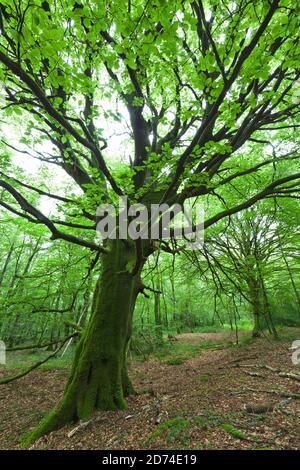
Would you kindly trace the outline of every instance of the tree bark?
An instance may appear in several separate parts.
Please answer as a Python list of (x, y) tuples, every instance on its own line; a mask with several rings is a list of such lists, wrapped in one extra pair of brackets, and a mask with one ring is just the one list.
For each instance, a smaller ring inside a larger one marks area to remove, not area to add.
[(69, 422), (87, 418), (95, 410), (105, 410), (126, 409), (125, 397), (134, 391), (128, 375), (126, 359), (127, 349), (131, 334), (133, 310), (140, 285), (140, 271), (133, 275), (128, 268), (135, 259), (135, 247), (119, 240), (109, 240), (111, 252), (103, 256), (102, 271), (95, 289), (91, 314), (85, 333), (78, 344), (70, 376), (62, 400), (52, 412), (47, 416), (35, 430), (24, 439), (23, 443), (25, 447), (43, 435), (61, 427)]

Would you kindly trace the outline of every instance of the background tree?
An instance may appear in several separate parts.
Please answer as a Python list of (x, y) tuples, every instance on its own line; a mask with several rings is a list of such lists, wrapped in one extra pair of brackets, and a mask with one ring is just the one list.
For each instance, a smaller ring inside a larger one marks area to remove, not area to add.
[[(165, 1), (161, 0), (131, 2), (67, 1), (24, 1), (6, 0), (0, 2), (1, 39), (0, 46), (1, 77), (5, 102), (2, 108), (6, 121), (12, 115), (16, 126), (21, 125), (23, 134), (16, 132), (17, 140), (31, 148), (37, 158), (57, 165), (69, 175), (79, 188), (73, 195), (46, 194), (62, 206), (60, 218), (48, 217), (30, 201), (29, 193), (45, 194), (45, 190), (18, 180), (8, 172), (1, 175), (0, 186), (3, 190), (1, 206), (34, 224), (43, 224), (51, 233), (51, 240), (63, 240), (102, 254), (102, 271), (96, 286), (90, 319), (79, 343), (63, 400), (32, 435), (33, 439), (72, 420), (86, 417), (95, 409), (125, 408), (124, 397), (132, 391), (126, 365), (126, 352), (131, 333), (133, 310), (138, 293), (144, 290), (141, 275), (146, 260), (158, 247), (150, 240), (110, 240), (101, 246), (93, 240), (96, 207), (103, 202), (117, 203), (120, 196), (126, 195), (130, 202), (180, 204), (189, 198), (199, 197), (219, 201), (221, 190), (241, 180), (245, 191), (235, 193), (235, 204), (225, 200), (205, 222), (206, 228), (268, 196), (277, 195), (294, 195), (299, 188), (300, 174), (285, 162), (298, 158), (298, 145), (295, 131), (299, 126), (299, 43), (296, 6), (289, 0), (250, 2), (240, 0), (234, 3)], [(257, 190), (248, 183), (252, 174), (264, 169), (269, 165), (276, 165), (274, 175)], [(116, 155), (114, 145), (116, 134), (128, 135), (119, 144), (125, 148), (126, 156)], [(16, 148), (14, 142), (5, 138), (5, 145)], [(161, 243), (161, 249), (173, 252), (166, 243)], [(272, 151), (269, 155), (270, 139)]]

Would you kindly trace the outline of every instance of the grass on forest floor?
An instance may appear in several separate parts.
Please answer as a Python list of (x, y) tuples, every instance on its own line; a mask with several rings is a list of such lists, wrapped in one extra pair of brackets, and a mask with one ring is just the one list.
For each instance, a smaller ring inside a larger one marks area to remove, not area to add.
[[(232, 416), (230, 415), (223, 416), (214, 412), (208, 411), (200, 415), (196, 415), (191, 417), (179, 416), (169, 419), (159, 424), (155, 430), (148, 435), (146, 439), (141, 440), (141, 445), (146, 448), (150, 446), (159, 446), (163, 441), (167, 446), (168, 450), (176, 449), (179, 443), (181, 449), (189, 449), (191, 440), (195, 434), (200, 430), (205, 431), (208, 435), (215, 432), (217, 429), (222, 430), (236, 440), (245, 441), (249, 440), (246, 433), (235, 426), (225, 421)], [(252, 442), (252, 448), (256, 450), (271, 450), (271, 448), (263, 447), (256, 447), (255, 438), (252, 434), (251, 438)], [(232, 413), (233, 420), (240, 419), (246, 414), (241, 412), (239, 413)], [(209, 445), (199, 442), (197, 446), (200, 449), (209, 448)]]
[(244, 346), (249, 343), (253, 339), (249, 336), (245, 336), (240, 338), (239, 343), (235, 344), (229, 341), (219, 340), (213, 339), (209, 340), (205, 340), (198, 343), (193, 343), (177, 341), (171, 342), (167, 341), (152, 355), (161, 361), (167, 364), (172, 365), (178, 365), (182, 364), (187, 360), (191, 359), (200, 355), (205, 350), (213, 349), (217, 349), (238, 348)]
[[(11, 369), (26, 369), (38, 362), (43, 360), (52, 353), (48, 351), (40, 351), (22, 352), (8, 352), (6, 355), (6, 365), (0, 365), (0, 371), (3, 370), (3, 371)], [(57, 357), (54, 357), (50, 359), (39, 367), (40, 369), (45, 370), (61, 368), (67, 368), (71, 365), (73, 357), (74, 351), (71, 351), (62, 357), (59, 353)]]
[[(167, 364), (172, 365), (179, 365), (192, 358), (199, 356), (204, 349), (215, 349), (222, 344), (218, 341), (209, 341), (197, 344), (186, 343), (184, 342), (175, 341), (173, 342), (167, 342), (162, 346), (153, 355), (154, 357)], [(222, 347), (225, 347), (224, 342)]]

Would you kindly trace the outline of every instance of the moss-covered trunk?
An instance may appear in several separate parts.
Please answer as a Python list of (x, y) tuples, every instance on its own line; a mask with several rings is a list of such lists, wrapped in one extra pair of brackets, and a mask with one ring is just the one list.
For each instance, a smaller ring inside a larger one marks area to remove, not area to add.
[(132, 315), (137, 295), (139, 283), (139, 273), (133, 275), (128, 268), (134, 260), (135, 251), (133, 247), (121, 241), (110, 241), (111, 253), (103, 255), (102, 271), (95, 290), (91, 315), (87, 328), (77, 347), (72, 369), (62, 400), (54, 410), (43, 420), (38, 428), (24, 440), (25, 445), (35, 440), (40, 436), (58, 428), (69, 422), (87, 418), (95, 409), (104, 410), (123, 409), (127, 406), (124, 397), (134, 391), (127, 373), (126, 354), (131, 333)]

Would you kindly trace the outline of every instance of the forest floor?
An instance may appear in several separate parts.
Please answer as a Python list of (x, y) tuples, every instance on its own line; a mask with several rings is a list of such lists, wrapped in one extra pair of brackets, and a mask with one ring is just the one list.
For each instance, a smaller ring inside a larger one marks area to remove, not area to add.
[[(300, 449), (300, 382), (294, 377), (287, 377), (285, 373), (300, 374), (300, 365), (292, 365), (290, 345), (294, 339), (300, 339), (300, 329), (292, 328), (284, 330), (283, 338), (278, 342), (267, 337), (251, 340), (250, 333), (242, 332), (239, 346), (234, 344), (235, 338), (229, 333), (193, 333), (179, 335), (157, 353), (144, 361), (131, 357), (131, 375), (138, 394), (128, 399), (128, 409), (124, 411), (96, 413), (86, 425), (70, 425), (38, 440), (32, 448), (37, 449), (294, 449)], [(61, 396), (68, 373), (68, 366), (57, 368), (46, 368), (34, 371), (22, 379), (0, 387), (0, 449), (17, 449), (20, 437), (34, 427), (46, 412), (54, 406)], [(1, 369), (0, 376), (9, 373)]]

